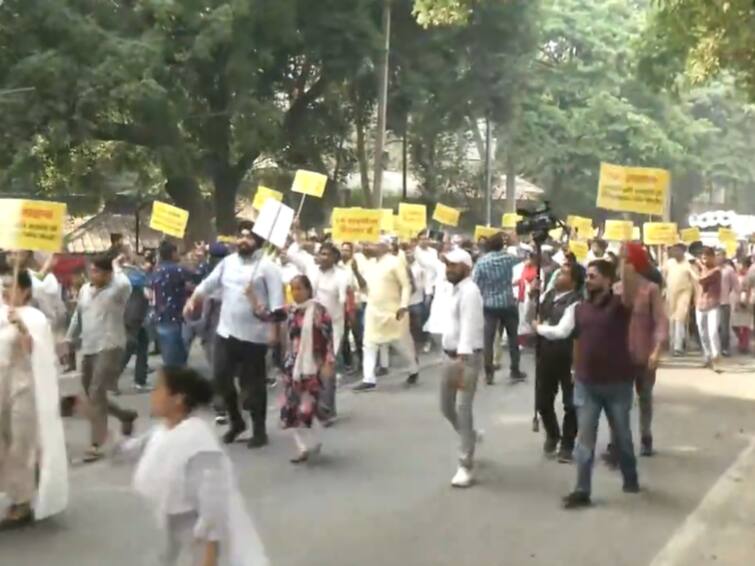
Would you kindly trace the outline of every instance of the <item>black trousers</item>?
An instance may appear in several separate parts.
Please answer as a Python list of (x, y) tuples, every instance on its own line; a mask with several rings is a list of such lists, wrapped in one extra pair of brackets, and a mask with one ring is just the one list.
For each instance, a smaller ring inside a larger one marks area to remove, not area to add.
[[(536, 404), (537, 410), (541, 417), (546, 434), (551, 439), (560, 439), (562, 449), (573, 450), (577, 433), (577, 419), (574, 404), (574, 387), (571, 376), (571, 356), (555, 355), (551, 352), (543, 351), (541, 346), (541, 351), (537, 361), (536, 384)], [(559, 388), (561, 389), (564, 413), (562, 430), (560, 429), (554, 405)]]
[(484, 308), (484, 361), (486, 376), (491, 377), (494, 372), (493, 365), (495, 340), (501, 327), (505, 330), (508, 338), (508, 345), (510, 357), (510, 369), (513, 374), (520, 371), (520, 355), (518, 339), (519, 314), (517, 305), (505, 308)]
[(243, 341), (232, 337), (226, 338), (216, 336), (214, 355), (214, 376), (217, 392), (222, 396), (233, 426), (243, 426), (243, 420), (239, 405), (239, 396), (234, 377), (238, 374), (243, 407), (250, 412), (254, 436), (266, 434), (267, 397), (266, 364), (267, 345)]

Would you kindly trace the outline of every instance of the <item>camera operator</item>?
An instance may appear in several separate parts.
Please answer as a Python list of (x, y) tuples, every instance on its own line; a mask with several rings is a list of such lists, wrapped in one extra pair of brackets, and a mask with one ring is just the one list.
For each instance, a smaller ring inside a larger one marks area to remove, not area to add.
[[(581, 297), (579, 291), (583, 284), (583, 272), (566, 262), (557, 273), (554, 287), (541, 296), (538, 320), (535, 320), (535, 303), (540, 295), (540, 281), (535, 281), (528, 300), (527, 319), (532, 320), (538, 342), (536, 369), (536, 408), (542, 420), (546, 436), (543, 451), (547, 457), (552, 457), (560, 446), (558, 457), (559, 462), (567, 463), (571, 462), (577, 430), (576, 412), (573, 401), (573, 385), (571, 373), (574, 337), (575, 311)], [(564, 411), (563, 424), (560, 430), (554, 406), (553, 405), (560, 386)]]

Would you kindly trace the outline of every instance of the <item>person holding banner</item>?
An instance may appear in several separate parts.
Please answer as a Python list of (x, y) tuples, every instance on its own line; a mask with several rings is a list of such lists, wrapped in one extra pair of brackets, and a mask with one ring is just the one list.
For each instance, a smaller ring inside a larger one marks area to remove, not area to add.
[(414, 344), (409, 331), (408, 309), (411, 293), (411, 286), (406, 268), (399, 258), (390, 253), (390, 238), (382, 237), (381, 241), (374, 247), (376, 263), (370, 270), (368, 281), (358, 276), (360, 285), (367, 290), (368, 295), (365, 316), (363, 375), (363, 381), (353, 388), (357, 393), (376, 389), (376, 376), (375, 369), (380, 346), (392, 345), (409, 363), (409, 376), (405, 384), (412, 385), (417, 383), (419, 368)]
[(34, 285), (27, 270), (17, 272), (15, 280), (12, 272), (4, 273), (2, 279), (3, 305), (0, 310), (0, 495), (4, 494), (10, 501), (10, 506), (0, 524), (0, 530), (15, 528), (62, 512), (68, 504), (68, 471), (64, 432), (60, 412), (55, 345), (50, 325), (43, 313), (30, 305)]
[(107, 418), (109, 413), (119, 419), (123, 436), (130, 436), (137, 416), (136, 412), (122, 408), (108, 398), (108, 393), (114, 386), (121, 372), (124, 352), (127, 340), (124, 318), (126, 305), (132, 290), (129, 280), (121, 269), (122, 256), (113, 259), (109, 254), (94, 258), (90, 266), (90, 281), (80, 290), (77, 308), (71, 321), (65, 340), (71, 345), (80, 340), (83, 357), (81, 366), (83, 387), (88, 399), (87, 411), (91, 428), (91, 445), (84, 457), (84, 462), (95, 462), (104, 456), (102, 449), (108, 437)]
[(682, 356), (684, 352), (690, 308), (696, 284), (697, 276), (686, 257), (686, 246), (680, 243), (668, 248), (669, 257), (663, 268), (663, 278), (666, 283), (666, 295), (667, 311), (670, 321), (671, 347), (674, 357)]
[(239, 406), (239, 397), (234, 378), (238, 372), (240, 385), (245, 397), (244, 407), (249, 409), (253, 426), (253, 435), (248, 442), (248, 448), (260, 448), (268, 443), (266, 428), (267, 404), (266, 360), (267, 347), (273, 332), (273, 323), (285, 319), (283, 285), (279, 267), (263, 254), (263, 238), (254, 233), (254, 222), (241, 220), (238, 229), (237, 251), (223, 259), (206, 279), (199, 284), (186, 304), (184, 311), (185, 316), (191, 316), (200, 299), (221, 291), (221, 304), (214, 351), (214, 375), (218, 392), (223, 396), (230, 419), (230, 427), (223, 437), (225, 444), (233, 443), (246, 428)]

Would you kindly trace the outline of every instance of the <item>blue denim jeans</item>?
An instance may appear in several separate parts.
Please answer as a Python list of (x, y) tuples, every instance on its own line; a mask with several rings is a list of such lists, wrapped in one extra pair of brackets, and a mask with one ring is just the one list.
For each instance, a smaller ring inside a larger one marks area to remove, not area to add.
[(578, 421), (578, 436), (574, 455), (577, 466), (577, 483), (575, 491), (589, 495), (591, 491), (591, 483), (597, 434), (601, 412), (605, 410), (608, 419), (612, 426), (620, 468), (625, 485), (632, 485), (638, 482), (637, 468), (632, 437), (630, 418), (633, 396), (633, 383), (597, 384), (576, 381), (574, 393), (574, 403), (577, 409)]
[(165, 366), (182, 366), (186, 365), (188, 355), (182, 333), (182, 323), (158, 323), (156, 328), (163, 362)]

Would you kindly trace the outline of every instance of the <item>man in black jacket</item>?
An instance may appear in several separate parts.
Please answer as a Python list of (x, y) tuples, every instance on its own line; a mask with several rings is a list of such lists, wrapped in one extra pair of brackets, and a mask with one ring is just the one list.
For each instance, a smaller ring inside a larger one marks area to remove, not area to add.
[[(539, 340), (536, 379), (536, 408), (542, 420), (546, 435), (544, 449), (545, 455), (552, 458), (558, 448), (558, 458), (560, 462), (571, 462), (577, 430), (577, 420), (573, 400), (573, 384), (571, 374), (573, 348), (574, 312), (581, 297), (579, 291), (583, 284), (582, 271), (568, 263), (561, 267), (553, 288), (542, 296), (538, 318), (534, 325)], [(564, 410), (563, 424), (561, 430), (553, 405), (560, 385)]]

